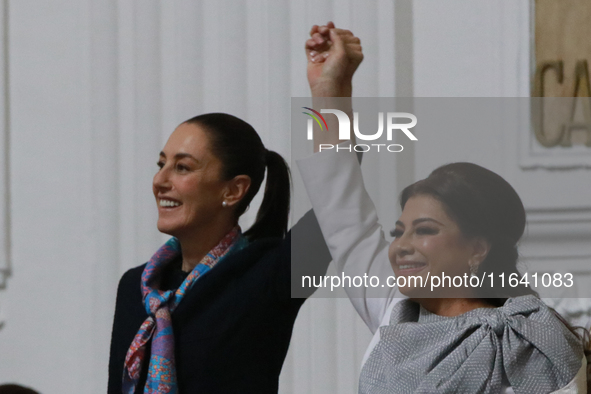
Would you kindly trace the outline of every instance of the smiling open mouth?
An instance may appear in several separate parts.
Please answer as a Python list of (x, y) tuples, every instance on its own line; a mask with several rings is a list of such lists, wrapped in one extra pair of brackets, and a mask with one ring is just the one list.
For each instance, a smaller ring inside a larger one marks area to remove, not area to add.
[(181, 205), (181, 203), (176, 201), (160, 199), (159, 202), (159, 206), (162, 207), (177, 207)]
[(401, 271), (406, 270), (418, 270), (423, 268), (428, 264), (422, 263), (404, 263), (402, 264), (398, 264), (398, 267)]

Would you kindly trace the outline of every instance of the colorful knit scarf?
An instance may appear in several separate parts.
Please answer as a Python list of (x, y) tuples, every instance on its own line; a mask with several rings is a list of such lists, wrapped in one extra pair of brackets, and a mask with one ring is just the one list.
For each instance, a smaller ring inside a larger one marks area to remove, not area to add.
[(163, 245), (154, 255), (147, 264), (142, 274), (141, 281), (141, 288), (145, 309), (149, 316), (141, 326), (132, 343), (127, 353), (124, 365), (123, 382), (123, 394), (134, 394), (139, 381), (143, 361), (146, 356), (146, 345), (152, 337), (152, 342), (148, 373), (144, 391), (145, 394), (178, 394), (178, 390), (175, 365), (174, 344), (174, 338), (171, 319), (171, 314), (179, 304), (186, 293), (202, 275), (206, 273), (229, 252), (239, 250), (246, 246), (247, 241), (237, 226), (224, 237), (200, 262), (191, 272), (177, 290), (162, 291), (158, 289), (160, 284), (162, 270), (181, 255), (180, 243), (176, 238), (172, 238)]

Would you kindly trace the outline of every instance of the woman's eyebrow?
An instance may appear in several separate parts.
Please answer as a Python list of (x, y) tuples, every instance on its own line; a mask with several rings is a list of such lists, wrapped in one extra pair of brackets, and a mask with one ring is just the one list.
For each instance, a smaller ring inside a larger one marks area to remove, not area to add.
[(189, 158), (193, 159), (194, 161), (198, 161), (195, 157), (188, 153), (178, 153), (174, 156), (176, 160), (177, 159)]
[[(443, 226), (443, 224), (436, 220), (435, 219), (426, 217), (427, 218), (421, 218), (415, 219), (412, 223), (413, 226), (419, 224), (423, 222), (433, 222)], [(399, 220), (395, 222), (396, 226), (399, 226), (404, 228), (406, 226)]]
[(428, 218), (420, 218), (416, 219), (411, 223), (414, 225), (421, 224), (419, 223), (426, 222), (433, 222), (443, 226), (443, 224), (438, 221), (434, 219), (430, 218), (426, 217)]
[[(190, 158), (198, 162), (198, 161), (195, 157), (188, 153), (178, 153), (173, 157), (176, 159)], [(166, 156), (164, 152), (162, 150), (160, 153), (160, 156), (166, 158)]]

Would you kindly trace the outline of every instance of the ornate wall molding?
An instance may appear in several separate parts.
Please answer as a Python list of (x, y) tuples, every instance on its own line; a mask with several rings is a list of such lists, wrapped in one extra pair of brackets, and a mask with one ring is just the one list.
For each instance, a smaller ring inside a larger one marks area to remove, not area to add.
[(591, 237), (591, 208), (582, 208), (528, 210), (528, 225), (525, 238), (521, 250), (523, 257), (534, 264), (544, 265), (548, 269), (553, 268), (543, 262), (554, 260), (571, 261), (575, 262), (581, 260), (591, 261), (591, 246), (588, 241)]
[[(524, 111), (520, 114), (519, 125), (520, 123), (519, 142), (519, 151), (520, 167), (523, 169), (530, 169), (541, 168), (553, 170), (572, 170), (580, 168), (591, 169), (591, 148), (584, 145), (544, 147), (536, 138), (535, 124), (539, 123), (541, 108), (543, 106), (553, 106), (548, 103), (543, 103), (552, 99), (536, 99), (531, 100), (529, 111)], [(569, 100), (575, 100), (570, 98), (561, 98), (556, 100), (562, 101)], [(577, 100), (588, 99), (582, 97)]]
[(526, 235), (520, 247), (520, 259), (523, 269), (531, 273), (572, 273), (575, 278), (575, 286), (568, 288), (552, 289), (551, 294), (553, 298), (545, 298), (546, 302), (558, 311), (573, 324), (587, 327), (591, 325), (591, 267), (591, 246), (588, 241), (591, 237), (591, 208), (581, 208), (566, 209), (544, 209), (528, 211), (528, 226), (526, 230)]
[[(591, 126), (589, 122), (591, 99), (587, 97), (570, 98), (564, 95), (585, 94), (584, 89), (573, 88), (573, 80), (575, 76), (584, 77), (582, 71), (590, 71), (582, 53), (582, 60), (577, 58), (576, 68), (571, 58), (567, 63), (568, 67), (564, 67), (564, 59), (552, 57), (550, 62), (546, 59), (538, 63), (536, 52), (536, 4), (541, 1), (531, 0), (516, 3), (520, 4), (523, 26), (528, 26), (528, 30), (522, 29), (519, 38), (521, 57), (529, 67), (521, 67), (521, 73), (528, 71), (521, 79), (528, 84), (527, 95), (544, 96), (544, 79), (551, 81), (552, 87), (560, 86), (560, 89), (549, 92), (548, 96), (562, 95), (558, 98), (545, 97), (533, 99), (527, 114), (521, 114), (521, 128), (519, 144), (520, 166), (525, 169), (539, 168), (558, 169), (591, 168), (591, 156), (590, 137), (587, 135), (587, 144), (570, 145), (574, 134), (583, 131), (587, 134), (591, 134)], [(564, 119), (563, 124), (553, 121), (557, 118)], [(563, 42), (560, 51), (568, 52)], [(579, 80), (588, 84), (588, 74), (586, 78)], [(571, 38), (571, 42), (578, 42), (577, 38)], [(566, 31), (574, 31), (566, 29), (560, 34), (564, 35)], [(578, 5), (573, 3), (573, 8)], [(551, 134), (551, 139), (546, 133)]]

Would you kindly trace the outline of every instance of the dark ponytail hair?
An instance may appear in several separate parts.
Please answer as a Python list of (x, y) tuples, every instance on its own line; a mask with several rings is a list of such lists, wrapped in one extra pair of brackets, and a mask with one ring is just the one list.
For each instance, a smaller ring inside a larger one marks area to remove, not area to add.
[(258, 134), (250, 124), (234, 116), (223, 113), (209, 113), (189, 119), (185, 123), (197, 125), (203, 128), (209, 138), (212, 152), (222, 163), (222, 178), (228, 181), (238, 175), (246, 175), (250, 177), (251, 183), (249, 190), (235, 208), (236, 219), (244, 213), (261, 186), (267, 167), (267, 177), (263, 200), (257, 214), (255, 223), (243, 234), (251, 241), (266, 237), (284, 237), (287, 231), (290, 199), (290, 173), (286, 162), (280, 155), (265, 148)]
[[(517, 267), (518, 256), (517, 243), (523, 234), (526, 222), (525, 209), (519, 196), (510, 184), (494, 172), (472, 163), (453, 163), (436, 168), (428, 177), (405, 188), (401, 195), (400, 202), (402, 209), (410, 197), (423, 194), (430, 195), (441, 202), (450, 218), (454, 219), (465, 237), (482, 237), (490, 243), (490, 249), (485, 259), (478, 268), (479, 272), (493, 273), (495, 277), (502, 273), (509, 275), (515, 273), (519, 274)], [(482, 288), (478, 289), (480, 297), (485, 298), (495, 305), (502, 305), (506, 298), (529, 294), (537, 294), (532, 289), (521, 284), (517, 287), (495, 288), (485, 287), (490, 284), (485, 282)]]
[[(287, 229), (287, 223), (289, 211), (290, 199), (290, 179), (288, 166), (283, 158), (278, 153), (267, 150), (266, 153), (267, 173), (267, 177), (263, 200), (257, 214), (256, 221), (245, 234), (253, 239), (270, 236), (285, 236)], [(276, 215), (282, 216), (286, 220), (274, 220)]]

